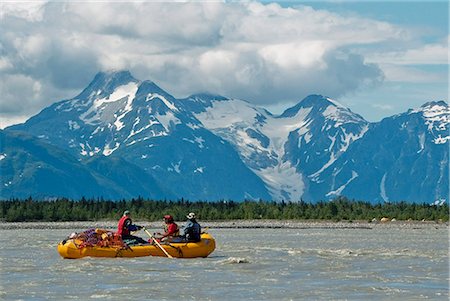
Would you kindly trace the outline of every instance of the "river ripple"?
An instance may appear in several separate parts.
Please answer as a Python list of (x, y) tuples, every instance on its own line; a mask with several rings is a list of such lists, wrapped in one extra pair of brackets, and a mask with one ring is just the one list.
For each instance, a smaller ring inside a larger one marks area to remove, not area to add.
[(0, 230), (0, 300), (61, 300), (65, 299), (144, 300), (424, 300), (449, 300), (448, 228), (399, 228), (379, 227), (370, 229), (209, 229), (217, 242), (217, 250), (207, 259), (172, 259), (152, 257), (122, 259), (87, 258), (76, 260), (61, 259), (56, 250), (56, 243), (73, 231), (80, 231), (85, 229), (54, 229), (6, 229)]

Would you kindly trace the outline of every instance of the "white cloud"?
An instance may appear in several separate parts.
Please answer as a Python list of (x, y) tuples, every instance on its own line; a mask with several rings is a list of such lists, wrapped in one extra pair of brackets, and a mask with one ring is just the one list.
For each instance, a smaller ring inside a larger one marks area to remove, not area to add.
[(0, 57), (0, 71), (6, 72), (11, 70), (13, 69), (13, 65), (10, 60), (6, 57)]
[(397, 51), (387, 51), (380, 53), (375, 53), (367, 58), (371, 61), (387, 64), (404, 65), (444, 65), (448, 64), (448, 57), (449, 53), (448, 48), (448, 38), (438, 43), (426, 44), (425, 45), (421, 44), (416, 46), (411, 46), (408, 48)]
[(42, 21), (43, 17), (43, 11), (44, 13), (43, 7), (47, 1), (32, 0), (34, 1), (21, 2), (15, 1), (4, 1), (0, 2), (0, 21), (7, 16), (12, 16), (26, 20), (32, 22)]
[(0, 95), (2, 95), (0, 103), (0, 111), (3, 113), (18, 113), (26, 110), (27, 106), (31, 105), (33, 101), (39, 98), (40, 94), (40, 83), (32, 78), (20, 74), (16, 75), (2, 76), (2, 80), (0, 84)]
[(318, 68), (322, 69), (326, 67), (323, 60), (325, 52), (328, 49), (326, 41), (308, 41), (296, 43), (294, 42), (282, 44), (268, 45), (262, 48), (259, 53), (264, 60), (268, 62), (273, 63), (283, 69), (310, 68)]
[[(96, 72), (102, 69), (128, 69), (139, 78), (152, 80), (179, 98), (200, 91), (209, 91), (264, 104), (297, 101), (310, 93), (321, 93), (335, 98), (368, 85), (378, 84), (383, 81), (383, 66), (393, 78), (401, 76), (401, 69), (389, 65), (400, 57), (388, 48), (380, 54), (370, 54), (378, 45), (389, 44), (403, 45), (413, 35), (407, 30), (388, 23), (356, 16), (344, 16), (324, 10), (315, 10), (307, 6), (284, 8), (277, 4), (197, 2), (181, 3), (144, 2), (39, 2), (28, 5), (1, 4), (0, 53), (0, 82), (9, 83), (11, 87), (1, 87), (0, 91), (6, 91), (8, 96), (0, 100), (0, 105), (18, 114), (20, 110), (11, 110), (12, 105), (4, 102), (24, 102), (29, 112), (35, 111), (55, 101), (55, 97), (69, 98), (85, 87)], [(441, 63), (444, 44), (401, 50), (402, 64), (427, 60), (427, 55), (435, 55)], [(12, 88), (21, 86), (22, 91), (17, 91)]]
[(394, 108), (394, 106), (389, 104), (381, 104), (373, 103), (371, 106), (374, 108), (383, 110), (384, 111), (392, 111)]
[(23, 123), (30, 117), (29, 114), (23, 115), (16, 115), (18, 114), (12, 115), (0, 113), (0, 129), (3, 129), (8, 126), (16, 124)]
[(416, 67), (417, 66), (412, 66), (400, 64), (401, 65), (391, 64), (380, 64), (383, 70), (387, 80), (394, 82), (426, 83), (432, 83), (447, 82), (448, 78), (446, 71), (440, 73), (435, 71), (431, 72), (426, 71)]
[(448, 64), (448, 45), (438, 44), (432, 44), (430, 45), (424, 45), (417, 49), (410, 49), (406, 51), (402, 57), (397, 57), (397, 64), (409, 64), (407, 65), (416, 64), (426, 64), (424, 65), (433, 64)]

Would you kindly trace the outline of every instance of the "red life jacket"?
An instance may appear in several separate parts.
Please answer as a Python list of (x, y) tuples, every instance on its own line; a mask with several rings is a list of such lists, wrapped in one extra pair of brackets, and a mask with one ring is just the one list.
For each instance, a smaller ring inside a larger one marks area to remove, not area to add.
[(128, 220), (130, 220), (129, 224), (131, 224), (131, 220), (130, 217), (126, 216), (122, 216), (118, 223), (118, 227), (117, 232), (118, 234), (123, 236), (126, 235), (130, 235), (130, 232), (127, 227), (125, 223)]
[(165, 227), (165, 231), (164, 235), (171, 236), (179, 236), (179, 229), (177, 224), (173, 222), (174, 223), (165, 224), (164, 229)]

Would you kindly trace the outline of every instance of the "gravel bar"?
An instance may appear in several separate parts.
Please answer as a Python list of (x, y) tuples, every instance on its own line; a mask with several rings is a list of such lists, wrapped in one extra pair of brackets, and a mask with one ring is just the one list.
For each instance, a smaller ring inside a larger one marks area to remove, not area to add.
[[(395, 221), (383, 222), (375, 221), (371, 222), (363, 221), (343, 221), (339, 222), (327, 221), (319, 221), (277, 220), (241, 220), (219, 221), (203, 221), (199, 221), (203, 228), (216, 229), (254, 229), (261, 228), (274, 229), (278, 228), (289, 229), (372, 229), (380, 227), (386, 227), (403, 229), (437, 229), (448, 228), (449, 222), (421, 221)], [(117, 221), (77, 221), (75, 222), (0, 222), (0, 230), (27, 229), (87, 229), (91, 228), (114, 229), (117, 227)], [(143, 225), (151, 229), (155, 229), (162, 228), (163, 222), (134, 221), (138, 225)], [(185, 221), (177, 221), (179, 226), (183, 225)]]

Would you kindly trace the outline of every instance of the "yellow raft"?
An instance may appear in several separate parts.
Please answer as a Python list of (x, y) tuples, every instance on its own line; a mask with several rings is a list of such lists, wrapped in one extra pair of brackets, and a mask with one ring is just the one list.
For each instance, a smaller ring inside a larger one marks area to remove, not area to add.
[[(76, 259), (88, 256), (93, 257), (132, 257), (155, 256), (168, 257), (157, 245), (150, 244), (146, 245), (139, 245), (127, 247), (114, 247), (88, 246), (80, 247), (76, 239), (69, 239), (58, 244), (57, 249), (59, 253), (63, 258)], [(206, 257), (215, 250), (215, 239), (208, 233), (202, 233), (200, 242), (185, 242), (179, 243), (161, 244), (167, 253), (176, 258), (187, 258)]]

